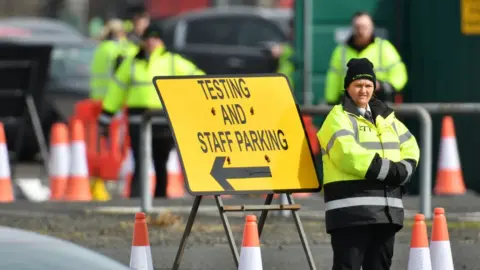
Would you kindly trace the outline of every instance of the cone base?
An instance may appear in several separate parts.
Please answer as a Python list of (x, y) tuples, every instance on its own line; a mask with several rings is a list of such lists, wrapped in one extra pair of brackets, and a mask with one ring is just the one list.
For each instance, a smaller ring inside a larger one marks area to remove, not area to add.
[(443, 170), (438, 173), (438, 176), (434, 190), (435, 195), (462, 195), (466, 193), (466, 189), (461, 171), (455, 170)]
[(62, 200), (66, 190), (67, 186), (68, 178), (64, 178), (57, 177), (57, 178), (52, 180), (50, 185), (51, 193), (50, 200), (54, 201), (58, 201)]
[(259, 247), (242, 247), (239, 261), (239, 265), (238, 270), (263, 270), (262, 263), (261, 252)]
[(9, 203), (14, 201), (13, 188), (12, 183), (10, 179), (0, 179), (0, 203)]
[(64, 200), (69, 201), (91, 201), (92, 199), (92, 195), (90, 190), (90, 186), (89, 179), (85, 177), (77, 177), (73, 176), (68, 180), (67, 187), (64, 198)]
[(411, 248), (410, 250), (408, 264), (408, 270), (416, 270), (420, 269), (425, 270), (432, 270), (432, 267), (430, 253), (429, 248)]
[(448, 241), (432, 241), (431, 243), (430, 250), (432, 261), (431, 259), (432, 265), (432, 269), (436, 269), (453, 270), (454, 268), (453, 260), (451, 251), (450, 242)]

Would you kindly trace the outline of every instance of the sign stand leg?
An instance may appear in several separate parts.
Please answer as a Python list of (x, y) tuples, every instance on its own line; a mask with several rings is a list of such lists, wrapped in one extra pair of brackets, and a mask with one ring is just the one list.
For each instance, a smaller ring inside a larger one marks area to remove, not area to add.
[(172, 269), (173, 270), (178, 270), (180, 265), (181, 260), (186, 246), (186, 242), (189, 236), (195, 220), (202, 198), (202, 196), (196, 196), (189, 216), (179, 247), (179, 248), (176, 255)]
[[(297, 211), (293, 210), (291, 210), (297, 230), (299, 234), (305, 253), (310, 269), (316, 269), (316, 267), (314, 261), (305, 233), (302, 222), (301, 223), (300, 217)], [(291, 194), (286, 194), (288, 202), (291, 205), (295, 204), (294, 200)]]
[[(265, 222), (269, 212), (268, 208), (264, 210), (262, 210), (261, 215), (258, 222), (258, 233), (260, 239), (262, 233)], [(266, 199), (264, 205), (271, 205), (271, 204), (273, 200), (274, 194), (268, 194)]]
[(234, 258), (234, 261), (237, 268), (239, 264), (239, 255), (237, 247), (235, 243), (235, 241), (228, 218), (226, 214), (226, 211), (224, 211), (224, 206), (223, 199), (218, 195), (213, 196), (215, 197), (216, 202), (222, 221), (227, 237), (232, 254)]

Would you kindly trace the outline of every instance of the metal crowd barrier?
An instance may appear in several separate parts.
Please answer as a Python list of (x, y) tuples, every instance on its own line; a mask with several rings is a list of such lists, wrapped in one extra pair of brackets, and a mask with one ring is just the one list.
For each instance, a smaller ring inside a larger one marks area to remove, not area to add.
[[(433, 127), (431, 114), (480, 114), (480, 103), (406, 103), (404, 104), (390, 104), (397, 114), (417, 118), (420, 123), (420, 135), (419, 142), (421, 150), (421, 155), (419, 167), (420, 179), (420, 213), (424, 214), (427, 219), (432, 219), (432, 208), (431, 204), (432, 192), (432, 174), (431, 172), (432, 164)], [(148, 160), (151, 155), (151, 149), (149, 141), (151, 140), (151, 118), (154, 116), (164, 116), (163, 110), (152, 110), (145, 114), (141, 123), (141, 134), (140, 138), (141, 152), (141, 157), (139, 163), (141, 165), (140, 176), (142, 189), (141, 200), (141, 210), (148, 213), (152, 208), (152, 199), (149, 187), (148, 179), (149, 164)], [(305, 106), (300, 109), (302, 114), (319, 115), (327, 115), (333, 106), (323, 105), (316, 106)]]

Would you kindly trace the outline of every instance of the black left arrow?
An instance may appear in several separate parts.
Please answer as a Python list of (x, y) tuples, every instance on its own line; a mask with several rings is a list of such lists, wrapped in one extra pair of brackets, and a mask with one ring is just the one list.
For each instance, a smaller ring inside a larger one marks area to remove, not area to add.
[(211, 176), (222, 186), (224, 190), (234, 190), (228, 181), (228, 179), (244, 179), (259, 178), (272, 177), (271, 170), (269, 166), (257, 167), (224, 167), (224, 164), (227, 157), (216, 157), (213, 164), (211, 171)]

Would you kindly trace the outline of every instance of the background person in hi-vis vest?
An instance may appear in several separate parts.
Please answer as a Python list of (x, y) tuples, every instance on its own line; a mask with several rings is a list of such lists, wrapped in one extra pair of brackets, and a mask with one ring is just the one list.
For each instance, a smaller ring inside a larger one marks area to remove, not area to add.
[(324, 199), (326, 206), (326, 230), (331, 236), (331, 243), (333, 251), (333, 270), (350, 270), (371, 269), (381, 270), (390, 268), (393, 256), (395, 235), (403, 227), (404, 217), (404, 210), (402, 198), (406, 191), (405, 187), (417, 167), (419, 160), (419, 148), (416, 140), (403, 123), (396, 118), (393, 110), (384, 103), (373, 96), (376, 86), (376, 76), (371, 62), (366, 58), (350, 60), (344, 82), (345, 94), (341, 103), (330, 111), (317, 135), (321, 146), (324, 180)]
[[(116, 113), (125, 105), (128, 119), (128, 129), (134, 162), (134, 172), (131, 184), (131, 198), (140, 197), (140, 186), (139, 171), (140, 167), (137, 162), (140, 158), (140, 126), (144, 113), (151, 109), (162, 109), (162, 105), (152, 82), (153, 76), (173, 76), (202, 75), (206, 74), (190, 61), (178, 54), (168, 51), (162, 40), (162, 29), (151, 24), (144, 32), (142, 38), (141, 48), (135, 56), (127, 57), (120, 65), (115, 74), (114, 78), (110, 84), (102, 105), (102, 112), (98, 118), (101, 136), (108, 137), (108, 126)], [(151, 146), (157, 182), (155, 192), (155, 197), (166, 197), (167, 179), (167, 161), (171, 150), (174, 146), (174, 141), (166, 117), (152, 117), (152, 142)]]
[(345, 43), (337, 46), (334, 50), (331, 57), (329, 69), (327, 73), (325, 85), (325, 102), (331, 105), (337, 105), (341, 100), (343, 79), (346, 72), (346, 65), (349, 60), (353, 58), (368, 58), (374, 65), (377, 78), (375, 94), (381, 101), (398, 102), (402, 101), (400, 93), (406, 85), (408, 78), (406, 67), (394, 46), (387, 40), (374, 36), (374, 24), (370, 15), (365, 12), (356, 12), (352, 18), (352, 35), (347, 39)]

